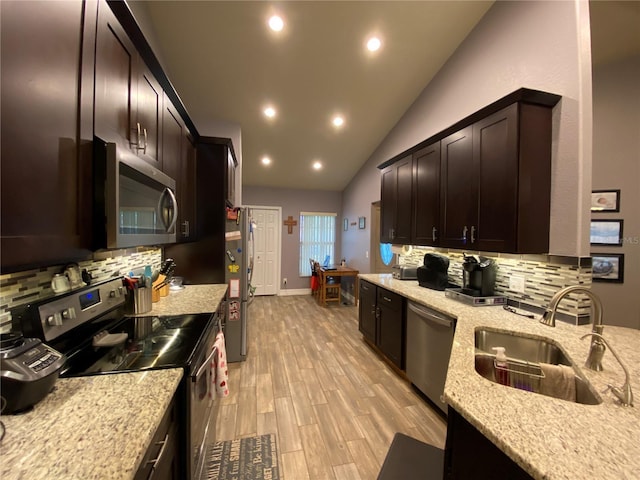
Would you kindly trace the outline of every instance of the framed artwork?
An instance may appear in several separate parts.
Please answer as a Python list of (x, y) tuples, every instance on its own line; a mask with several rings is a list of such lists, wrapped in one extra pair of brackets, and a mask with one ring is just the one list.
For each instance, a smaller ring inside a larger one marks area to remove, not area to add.
[(366, 219), (366, 217), (359, 217), (358, 228), (361, 229), (365, 229)]
[(621, 246), (623, 237), (623, 220), (606, 220), (598, 219), (596, 220), (591, 220), (590, 229), (590, 241), (591, 245)]
[(620, 212), (620, 190), (593, 190), (591, 198), (591, 212)]
[(595, 282), (600, 282), (623, 283), (624, 279), (624, 254), (592, 253), (592, 280)]
[(343, 223), (343, 230), (346, 231), (348, 230), (349, 222), (348, 224), (348, 219), (346, 218), (344, 218)]

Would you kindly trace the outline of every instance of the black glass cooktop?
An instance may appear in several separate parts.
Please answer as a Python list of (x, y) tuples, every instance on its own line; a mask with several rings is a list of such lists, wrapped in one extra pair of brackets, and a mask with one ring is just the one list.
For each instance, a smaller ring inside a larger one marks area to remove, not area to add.
[(190, 315), (138, 317), (126, 317), (109, 325), (100, 332), (103, 337), (100, 342), (110, 346), (96, 346), (93, 337), (82, 339), (77, 345), (65, 353), (69, 359), (60, 373), (60, 377), (85, 376), (106, 373), (138, 371), (147, 369), (185, 367), (189, 365), (199, 342), (208, 328), (212, 314), (192, 314)]

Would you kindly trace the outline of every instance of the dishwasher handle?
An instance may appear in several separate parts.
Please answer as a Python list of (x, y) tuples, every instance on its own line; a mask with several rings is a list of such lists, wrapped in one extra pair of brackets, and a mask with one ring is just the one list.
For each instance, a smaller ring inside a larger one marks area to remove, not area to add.
[(444, 317), (439, 315), (435, 312), (422, 308), (417, 304), (412, 302), (408, 302), (408, 308), (414, 313), (420, 317), (435, 324), (449, 328), (452, 328), (454, 325), (454, 319)]

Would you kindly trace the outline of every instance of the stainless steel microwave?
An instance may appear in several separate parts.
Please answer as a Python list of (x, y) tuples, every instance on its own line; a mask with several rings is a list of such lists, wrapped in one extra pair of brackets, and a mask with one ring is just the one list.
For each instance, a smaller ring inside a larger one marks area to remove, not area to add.
[(95, 248), (118, 248), (175, 243), (178, 208), (175, 192), (176, 181), (132, 153), (120, 147), (115, 143), (106, 142), (94, 136), (94, 167), (93, 171), (94, 187), (93, 231)]

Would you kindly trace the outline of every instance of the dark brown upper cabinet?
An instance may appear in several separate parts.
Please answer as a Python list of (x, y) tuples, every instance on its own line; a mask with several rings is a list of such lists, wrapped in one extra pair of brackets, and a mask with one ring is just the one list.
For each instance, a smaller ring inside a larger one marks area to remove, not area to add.
[[(520, 89), (475, 113), (378, 167), (382, 170), (382, 241), (399, 243), (493, 252), (518, 253), (548, 253), (549, 242), (551, 169), (552, 109), (561, 98), (557, 95), (526, 89)], [(407, 201), (401, 196), (407, 192), (399, 186), (397, 171), (409, 158), (408, 153), (413, 155), (413, 175), (411, 236), (405, 241), (404, 236), (392, 235), (398, 227), (398, 203)]]
[(91, 214), (91, 164), (93, 129), (93, 79), (95, 26), (97, 9), (96, 2), (2, 1), (0, 5), (2, 39), (1, 46), (1, 150), (2, 164), (1, 187), (1, 208), (2, 230), (0, 259), (3, 273), (86, 258), (89, 254)]
[(411, 243), (426, 246), (439, 246), (440, 232), (440, 180), (441, 146), (439, 141), (413, 154), (413, 198)]
[(467, 248), (471, 245), (472, 225), (476, 224), (477, 212), (477, 175), (474, 171), (472, 133), (474, 129), (470, 126), (460, 131), (448, 136), (441, 141), (442, 157), (442, 177), (440, 194), (442, 207), (441, 226), (442, 236), (441, 245), (456, 248)]
[(412, 202), (413, 164), (412, 156), (409, 155), (384, 169), (381, 174), (381, 230), (380, 241), (384, 243), (408, 244), (411, 238)]
[(96, 83), (95, 108), (95, 135), (104, 140), (117, 143), (130, 150), (156, 167), (162, 170), (161, 145), (161, 131), (163, 96), (162, 88), (138, 53), (133, 43), (106, 2), (100, 2), (99, 6), (96, 51), (95, 79)]
[(195, 148), (192, 143), (189, 132), (178, 113), (169, 100), (165, 98), (163, 110), (162, 125), (162, 153), (163, 171), (172, 178), (176, 180), (176, 195), (178, 202), (178, 221), (177, 242), (192, 241), (195, 237)]

